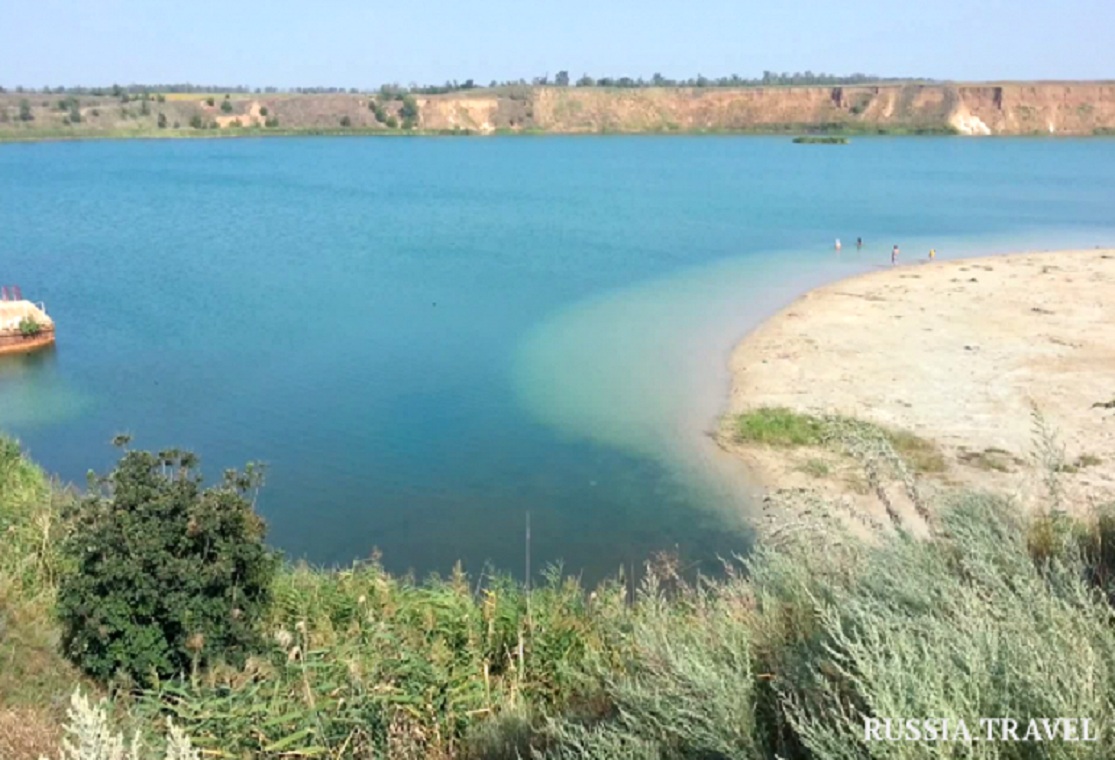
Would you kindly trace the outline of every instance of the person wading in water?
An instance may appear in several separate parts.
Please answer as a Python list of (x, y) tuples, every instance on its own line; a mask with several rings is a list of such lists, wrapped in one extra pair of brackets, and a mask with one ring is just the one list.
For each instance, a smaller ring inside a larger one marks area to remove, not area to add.
[(891, 261), (892, 265), (895, 265), (900, 252), (897, 244), (895, 244), (892, 249), (891, 257)]

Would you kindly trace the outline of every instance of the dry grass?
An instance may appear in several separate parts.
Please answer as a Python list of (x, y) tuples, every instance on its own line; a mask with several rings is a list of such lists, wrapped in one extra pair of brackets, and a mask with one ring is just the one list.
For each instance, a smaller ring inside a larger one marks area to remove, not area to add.
[(43, 757), (57, 757), (62, 733), (58, 716), (40, 708), (0, 708), (0, 759), (5, 760), (39, 760)]
[(1005, 473), (1013, 472), (1016, 467), (1027, 464), (1024, 460), (1002, 449), (992, 447), (979, 451), (966, 451), (962, 449), (957, 455), (958, 461), (981, 470)]

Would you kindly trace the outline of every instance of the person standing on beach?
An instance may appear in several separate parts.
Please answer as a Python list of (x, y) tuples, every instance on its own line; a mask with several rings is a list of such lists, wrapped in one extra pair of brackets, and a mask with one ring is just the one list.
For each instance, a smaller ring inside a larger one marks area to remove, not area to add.
[(892, 249), (891, 257), (891, 261), (892, 265), (895, 265), (900, 252), (897, 244), (895, 244)]
[(931, 249), (929, 253), (929, 260), (932, 261), (935, 259), (935, 255), (936, 255), (935, 249)]

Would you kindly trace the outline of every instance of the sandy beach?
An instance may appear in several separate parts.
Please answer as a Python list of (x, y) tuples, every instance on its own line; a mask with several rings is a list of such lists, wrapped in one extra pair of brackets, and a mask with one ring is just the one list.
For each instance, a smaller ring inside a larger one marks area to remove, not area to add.
[[(840, 414), (907, 431), (938, 444), (946, 460), (943, 472), (926, 476), (929, 487), (971, 486), (1010, 493), (1027, 509), (1043, 503), (1046, 491), (1035, 458), (1036, 442), (1033, 409), (1037, 408), (1064, 450), (1063, 483), (1066, 507), (1074, 511), (1115, 499), (1115, 279), (1115, 249), (1008, 254), (986, 258), (906, 264), (841, 281), (806, 294), (748, 335), (733, 352), (730, 414), (772, 405), (810, 414)], [(881, 510), (854, 467), (829, 451), (780, 449), (733, 442), (726, 426), (720, 437), (723, 445), (746, 459), (765, 490), (810, 488), (877, 515)]]

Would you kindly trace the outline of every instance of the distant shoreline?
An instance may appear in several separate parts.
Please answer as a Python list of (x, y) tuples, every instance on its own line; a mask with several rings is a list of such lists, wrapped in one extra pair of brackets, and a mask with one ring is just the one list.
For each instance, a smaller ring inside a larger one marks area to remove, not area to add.
[(198, 137), (255, 135), (544, 134), (765, 134), (846, 136), (915, 134), (1099, 136), (1115, 135), (1115, 84), (1106, 82), (1030, 83), (893, 83), (783, 86), (641, 86), (624, 87), (525, 85), (464, 89), (435, 93), (402, 89), (377, 92), (288, 93), (269, 92), (163, 93), (154, 89), (110, 94), (0, 92), (0, 140), (73, 137)]
[[(952, 131), (930, 131), (912, 132), (899, 127), (868, 132), (855, 131), (810, 133), (806, 130), (714, 129), (682, 131), (660, 130), (625, 131), (608, 130), (593, 132), (551, 132), (540, 130), (502, 130), (485, 133), (473, 130), (433, 130), (391, 131), (375, 129), (228, 130), (188, 130), (127, 133), (114, 132), (56, 133), (16, 135), (0, 133), (0, 144), (113, 140), (204, 140), (301, 137), (352, 137), (407, 138), (451, 137), (470, 138), (509, 137), (616, 137), (661, 136), (694, 137), (700, 136), (779, 137), (790, 139), (803, 134), (815, 135), (825, 138), (957, 137), (962, 135)], [(1084, 137), (1104, 137), (1104, 135), (1090, 135)]]
[[(533, 138), (650, 137), (750, 137), (761, 138), (780, 137), (788, 140), (802, 132), (743, 130), (660, 131), (623, 132), (617, 131), (585, 132), (503, 131), (489, 133), (461, 130), (418, 130), (410, 132), (388, 132), (381, 130), (308, 130), (288, 130), (231, 132), (226, 130), (210, 133), (194, 133), (190, 132), (122, 134), (112, 133), (56, 134), (17, 136), (0, 134), (0, 145), (100, 141), (164, 141), (305, 138), (359, 138), (366, 137), (394, 139), (449, 138), (467, 138), (484, 139), (496, 137)], [(820, 133), (827, 137), (867, 139), (906, 138), (964, 138), (955, 132), (912, 132), (896, 129), (872, 133), (852, 132), (830, 132)], [(1037, 134), (996, 136), (995, 140), (1111, 140), (1115, 135), (1103, 133), (1090, 135), (1047, 135)]]

